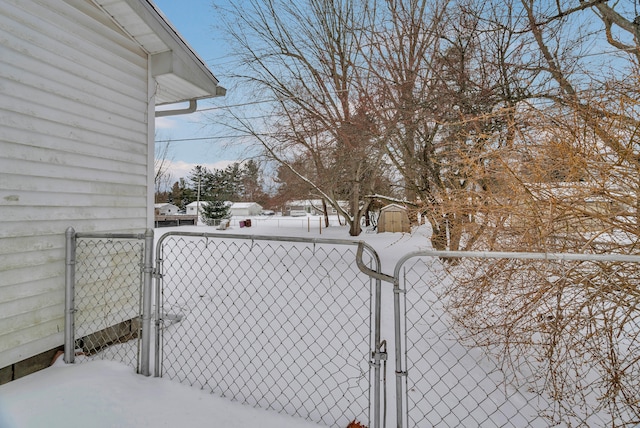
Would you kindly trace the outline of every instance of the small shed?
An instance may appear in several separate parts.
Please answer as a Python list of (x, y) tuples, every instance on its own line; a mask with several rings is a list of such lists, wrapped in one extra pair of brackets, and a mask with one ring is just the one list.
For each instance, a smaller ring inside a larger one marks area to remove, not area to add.
[(395, 204), (391, 204), (382, 208), (380, 214), (378, 222), (378, 233), (389, 232), (410, 232), (410, 224), (407, 210), (405, 207)]
[(259, 215), (262, 211), (263, 207), (255, 202), (236, 202), (231, 205), (230, 210), (232, 216), (254, 216)]

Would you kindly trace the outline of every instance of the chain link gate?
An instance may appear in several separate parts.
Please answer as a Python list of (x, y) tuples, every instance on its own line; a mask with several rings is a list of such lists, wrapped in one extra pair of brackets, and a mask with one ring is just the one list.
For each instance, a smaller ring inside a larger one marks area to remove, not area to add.
[[(135, 368), (140, 373), (149, 375), (150, 299), (151, 279), (153, 256), (153, 231), (149, 230), (144, 234), (86, 233), (76, 233), (72, 227), (66, 231), (65, 314), (65, 330), (64, 359), (66, 363), (73, 363), (77, 354), (97, 359), (105, 359), (122, 362)], [(142, 297), (147, 294), (146, 302)]]
[[(380, 283), (359, 271), (354, 263), (357, 242), (349, 241), (221, 234), (185, 233), (174, 232), (164, 235), (157, 244), (156, 331), (155, 375), (171, 378), (253, 406), (270, 409), (331, 426), (344, 427), (354, 419), (371, 426), (379, 426), (380, 363), (379, 300)], [(379, 262), (375, 252), (367, 246), (365, 265), (379, 272)]]

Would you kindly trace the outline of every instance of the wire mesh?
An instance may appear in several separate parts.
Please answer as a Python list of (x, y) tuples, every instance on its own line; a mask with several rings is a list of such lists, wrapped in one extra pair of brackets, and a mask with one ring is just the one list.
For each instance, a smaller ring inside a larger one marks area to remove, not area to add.
[(80, 358), (75, 361), (80, 362), (89, 359), (105, 359), (122, 362), (137, 369), (139, 364), (139, 344), (141, 324), (142, 285), (145, 244), (143, 240), (133, 235), (131, 239), (123, 238), (117, 239), (105, 237), (77, 238), (75, 252), (75, 327), (74, 338), (75, 352), (90, 358)]
[[(639, 257), (623, 256), (423, 252), (406, 255), (396, 267), (394, 293), (386, 289), (381, 300), (399, 302), (396, 318), (402, 341), (393, 345), (393, 352), (401, 351), (396, 371), (401, 387), (396, 397), (401, 426), (531, 426), (635, 426), (640, 424), (640, 370)], [(235, 400), (333, 426), (345, 426), (354, 419), (369, 425), (384, 403), (372, 399), (375, 340), (373, 314), (380, 310), (373, 280), (358, 270), (355, 260), (356, 242), (175, 232), (165, 235), (158, 243), (156, 305), (157, 373)], [(67, 262), (75, 267), (75, 331), (73, 343), (85, 355), (139, 366), (143, 271), (150, 278), (152, 254), (141, 236), (77, 236), (74, 256)], [(365, 263), (379, 273), (377, 257), (371, 250), (364, 254)], [(383, 339), (392, 338), (390, 322), (382, 322)]]
[(164, 236), (157, 250), (161, 279), (161, 297), (158, 309), (158, 331), (161, 335), (160, 367), (162, 375), (238, 401), (332, 426), (345, 426), (352, 420), (368, 421), (370, 417), (370, 359), (372, 319), (372, 281), (354, 266), (355, 245), (324, 244), (310, 241), (294, 242), (281, 238), (255, 240), (247, 237), (226, 238), (183, 236)]
[(640, 404), (636, 398), (640, 386), (640, 314), (638, 308), (640, 275), (637, 263), (611, 257), (607, 260), (595, 257), (573, 260), (544, 260), (514, 259), (500, 256), (484, 257), (444, 258), (425, 255), (407, 259), (399, 270), (399, 285), (404, 291), (401, 325), (404, 332), (404, 364), (407, 370), (405, 415), (408, 427), (421, 426), (545, 427), (550, 426), (636, 426), (640, 421)]

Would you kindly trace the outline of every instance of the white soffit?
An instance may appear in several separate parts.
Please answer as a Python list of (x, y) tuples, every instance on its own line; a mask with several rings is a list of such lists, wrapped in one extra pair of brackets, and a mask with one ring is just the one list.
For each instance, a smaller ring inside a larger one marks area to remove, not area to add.
[(151, 55), (152, 74), (158, 83), (156, 98), (156, 105), (168, 104), (196, 99), (224, 96), (226, 90), (218, 85), (218, 81), (203, 61), (185, 41), (150, 0), (92, 0), (105, 11), (122, 30), (135, 40), (147, 52)]

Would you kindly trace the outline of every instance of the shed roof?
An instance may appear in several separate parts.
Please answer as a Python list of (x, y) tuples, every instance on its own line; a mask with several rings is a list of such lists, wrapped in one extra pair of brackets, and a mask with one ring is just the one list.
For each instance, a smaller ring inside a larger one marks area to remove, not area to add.
[(256, 206), (261, 207), (260, 205), (255, 202), (235, 202), (230, 206), (233, 208), (240, 209), (244, 208), (248, 208)]
[(406, 207), (396, 204), (392, 203), (392, 204), (387, 205), (382, 208), (381, 207), (381, 211), (385, 211), (392, 210), (398, 211), (399, 210), (406, 211)]
[(218, 81), (204, 62), (187, 43), (151, 0), (92, 0), (95, 4), (107, 13), (118, 27), (138, 43), (145, 51), (151, 55), (152, 73), (158, 84), (158, 89), (156, 95), (156, 104), (160, 105), (225, 95), (226, 91), (223, 87), (218, 86)]

